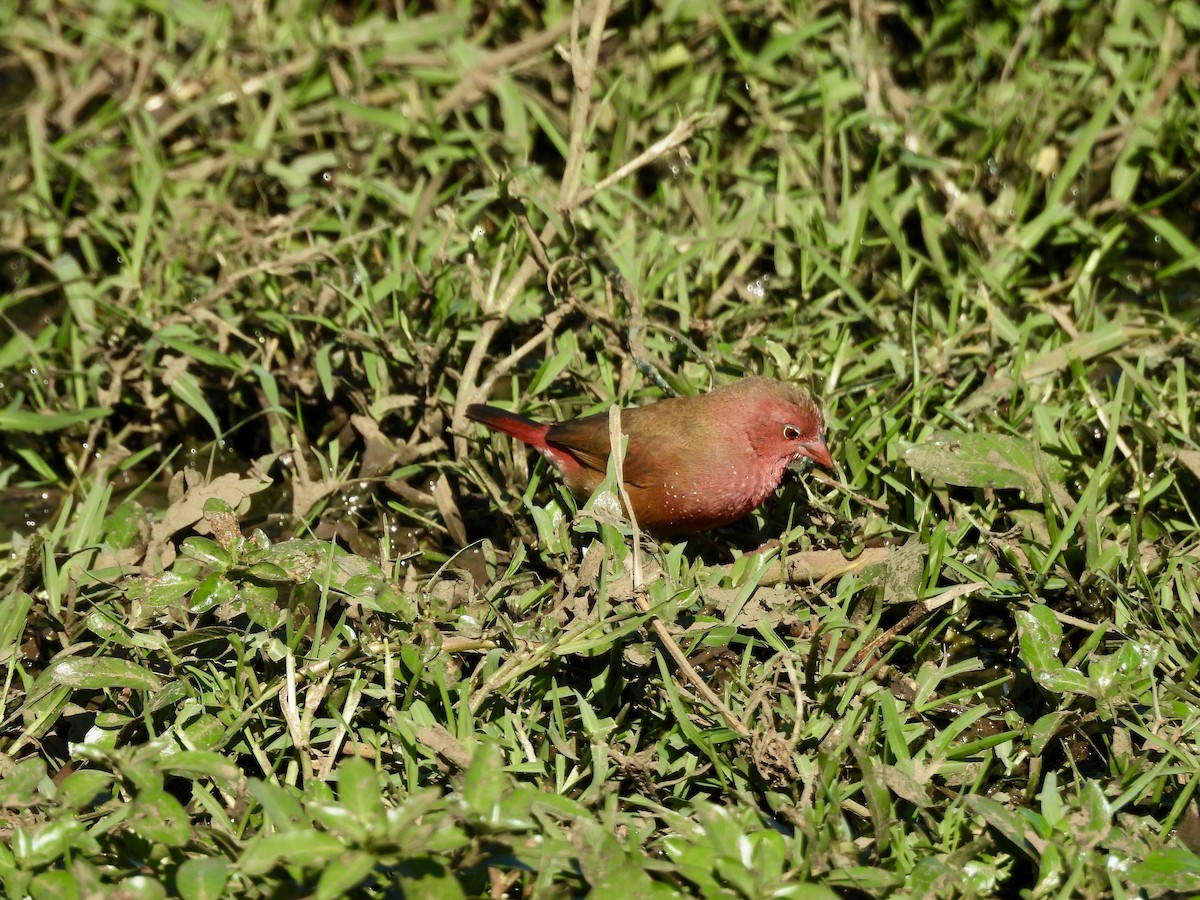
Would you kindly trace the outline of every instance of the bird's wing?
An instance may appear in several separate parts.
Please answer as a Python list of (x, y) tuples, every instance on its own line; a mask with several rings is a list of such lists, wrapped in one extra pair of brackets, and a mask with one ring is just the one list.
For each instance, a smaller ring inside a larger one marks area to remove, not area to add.
[(607, 414), (598, 414), (554, 424), (550, 427), (546, 435), (547, 442), (567, 452), (581, 463), (584, 467), (603, 473), (606, 469), (611, 447), (608, 433)]
[[(606, 473), (611, 450), (608, 413), (602, 413), (552, 425), (546, 435), (547, 442), (563, 449), (574, 457), (585, 467), (602, 475)], [(671, 465), (673, 460), (664, 459), (664, 448), (656, 445), (647, 428), (635, 428), (635, 422), (646, 413), (643, 409), (636, 408), (622, 410), (622, 429), (633, 434), (628, 443), (623, 464), (624, 480), (629, 485), (638, 487), (662, 481), (661, 470)]]

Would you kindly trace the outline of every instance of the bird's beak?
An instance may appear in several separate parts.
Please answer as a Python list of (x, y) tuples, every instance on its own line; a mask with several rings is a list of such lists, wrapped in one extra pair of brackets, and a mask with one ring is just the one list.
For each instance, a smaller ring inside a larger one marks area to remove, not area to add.
[(823, 439), (818, 438), (817, 440), (802, 444), (801, 455), (811, 460), (821, 466), (832, 470), (834, 466), (833, 460)]

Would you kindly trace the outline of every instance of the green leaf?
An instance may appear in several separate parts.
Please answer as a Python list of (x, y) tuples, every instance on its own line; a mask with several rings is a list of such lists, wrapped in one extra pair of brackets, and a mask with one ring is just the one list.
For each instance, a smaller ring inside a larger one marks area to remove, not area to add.
[(264, 561), (254, 563), (240, 570), (250, 577), (261, 581), (274, 582), (286, 582), (292, 580), (291, 574), (281, 567), (273, 563)]
[(1102, 787), (1097, 781), (1089, 779), (1084, 784), (1079, 796), (1079, 810), (1070, 816), (1070, 839), (1079, 845), (1090, 849), (1099, 845), (1109, 836), (1112, 824), (1113, 809)]
[(1030, 743), (1030, 755), (1037, 757), (1042, 755), (1050, 743), (1060, 732), (1067, 721), (1077, 715), (1076, 711), (1068, 710), (1060, 710), (1042, 716), (1027, 729), (1027, 737)]
[(215, 900), (223, 896), (229, 876), (228, 862), (221, 856), (191, 858), (184, 861), (177, 870), (175, 876), (175, 886), (181, 900)]
[(501, 796), (509, 785), (509, 776), (505, 773), (500, 750), (493, 744), (489, 742), (479, 745), (466, 772), (462, 791), (464, 803), (482, 822), (498, 824), (500, 815), (499, 810)]
[(182, 371), (176, 373), (170, 382), (170, 390), (174, 396), (198, 414), (209, 426), (215, 438), (220, 438), (221, 430), (219, 422), (194, 376), (190, 372)]
[(1063, 479), (1063, 468), (1054, 460), (1039, 451), (1032, 442), (1014, 436), (960, 432), (946, 432), (930, 442), (909, 446), (903, 453), (903, 461), (928, 480), (944, 481), (949, 484), (979, 488), (1024, 490), (1034, 501), (1042, 502), (1043, 489), (1038, 462), (1051, 481), (1057, 483)]
[(112, 411), (108, 408), (87, 408), (71, 412), (35, 412), (13, 408), (0, 410), (0, 432), (17, 432), (31, 434), (42, 434), (65, 429), (110, 415)]
[(224, 571), (230, 567), (233, 561), (229, 552), (217, 542), (208, 538), (193, 536), (186, 539), (180, 547), (182, 553), (208, 566)]
[(203, 513), (206, 519), (211, 517), (222, 516), (230, 516), (234, 514), (234, 510), (227, 500), (221, 497), (209, 497), (204, 502), (202, 508)]
[(589, 897), (602, 898), (629, 898), (650, 896), (654, 889), (654, 882), (644, 870), (638, 857), (630, 857), (610, 832), (590, 818), (580, 818), (574, 824), (579, 840), (578, 862), (583, 875), (590, 885)]
[[(222, 754), (200, 749), (192, 750), (177, 750), (161, 757), (160, 764), (162, 771), (186, 777), (190, 779), (209, 778), (226, 790), (235, 791), (244, 776), (242, 770), (230, 759)], [(224, 729), (220, 722), (211, 716), (205, 716), (192, 725), (198, 725), (207, 730)], [(195, 733), (189, 725), (188, 733), (190, 738)]]
[(85, 895), (81, 892), (80, 887), (73, 873), (64, 869), (39, 872), (30, 883), (29, 896), (35, 900), (78, 900)]
[(1037, 859), (1045, 845), (1045, 841), (1030, 822), (1014, 811), (989, 798), (971, 794), (966, 799), (967, 806), (1005, 837), (1009, 841), (1033, 859)]
[(189, 841), (191, 834), (191, 825), (187, 812), (176, 798), (164, 790), (141, 790), (132, 804), (132, 810), (128, 823), (132, 830), (147, 841), (160, 843), (170, 847), (181, 847)]
[(88, 277), (75, 257), (65, 253), (54, 258), (52, 262), (52, 269), (61, 285), (73, 318), (83, 332), (93, 336), (97, 330), (96, 306), (97, 292), (95, 277)]
[(47, 777), (47, 768), (44, 760), (38, 757), (31, 757), (17, 763), (0, 782), (0, 806), (11, 808), (21, 808), (33, 805), (40, 799), (38, 787)]
[(321, 345), (314, 358), (314, 363), (319, 383), (326, 401), (334, 398), (335, 386), (330, 358), (334, 345), (327, 343)]
[(9, 594), (0, 601), (0, 655), (13, 649), (12, 645), (21, 639), (27, 625), (28, 616), (32, 603), (32, 598), (26, 592), (18, 592)]
[(59, 784), (54, 800), (64, 807), (72, 809), (81, 809), (92, 805), (99, 795), (110, 791), (115, 779), (111, 773), (94, 769), (80, 769), (75, 771)]
[(421, 900), (464, 900), (467, 896), (454, 873), (436, 858), (427, 856), (412, 860), (405, 864), (397, 879), (401, 897), (423, 898)]
[(204, 579), (197, 587), (188, 605), (188, 610), (193, 614), (200, 614), (218, 606), (233, 602), (238, 597), (238, 586), (223, 575), (215, 572)]
[(143, 602), (152, 609), (167, 609), (177, 607), (183, 598), (194, 592), (199, 583), (197, 579), (172, 572), (165, 572), (160, 575), (147, 578), (132, 585), (132, 593), (140, 594)]
[(227, 643), (233, 635), (238, 633), (235, 629), (212, 625), (177, 634), (168, 640), (167, 645), (172, 651), (183, 652), (195, 647), (210, 643)]
[(1131, 883), (1153, 893), (1162, 892), (1183, 895), (1195, 895), (1200, 892), (1200, 856), (1183, 847), (1153, 848), (1142, 861), (1131, 864), (1126, 871)]
[(349, 757), (338, 768), (338, 797), (342, 804), (356, 816), (363, 825), (369, 828), (382, 825), (385, 811), (381, 794), (380, 775), (370, 763), (359, 757)]
[(338, 838), (325, 832), (306, 830), (300, 830), (282, 834), (276, 834), (261, 838), (251, 843), (239, 860), (239, 868), (247, 875), (252, 877), (264, 875), (280, 864), (296, 864), (309, 869), (323, 866), (342, 857), (347, 850)]
[(115, 549), (128, 549), (148, 535), (151, 526), (150, 517), (146, 509), (139, 503), (130, 500), (121, 503), (105, 517), (102, 528), (105, 540)]
[(298, 800), (285, 789), (273, 784), (254, 778), (249, 781), (247, 790), (262, 806), (264, 812), (275, 831), (282, 833), (290, 833), (298, 829), (305, 829), (309, 827), (309, 820)]
[(342, 854), (338, 859), (336, 865), (325, 866), (317, 885), (316, 896), (317, 900), (335, 900), (339, 898), (351, 896), (352, 890), (371, 874), (378, 862), (372, 854), (361, 851), (352, 851)]
[(15, 859), (22, 867), (31, 868), (53, 864), (71, 850), (81, 849), (80, 842), (86, 830), (82, 821), (73, 817), (64, 817), (40, 826), (30, 828), (18, 827), (12, 832), (11, 845)]
[[(220, 746), (227, 732), (227, 727), (217, 716), (206, 713), (198, 716), (183, 728), (187, 744), (195, 749), (187, 752), (204, 752)], [(227, 770), (223, 762), (218, 766), (214, 766), (212, 771), (206, 772), (211, 778), (220, 779)], [(241, 775), (241, 770), (233, 766), (237, 777)], [(223, 761), (226, 757), (218, 757)]]
[(138, 690), (155, 691), (161, 688), (162, 683), (158, 676), (144, 666), (125, 660), (108, 657), (101, 658), (69, 657), (52, 664), (47, 670), (48, 676), (54, 682), (76, 689), (88, 689), (117, 687)]

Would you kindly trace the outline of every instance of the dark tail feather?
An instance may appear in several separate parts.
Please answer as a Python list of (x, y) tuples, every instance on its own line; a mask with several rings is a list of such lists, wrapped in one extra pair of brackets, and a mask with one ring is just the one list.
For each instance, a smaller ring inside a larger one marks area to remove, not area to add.
[(472, 404), (467, 407), (465, 414), (469, 419), (506, 434), (537, 448), (546, 448), (546, 434), (549, 428), (547, 424), (539, 423), (520, 415), (494, 407), (482, 404)]

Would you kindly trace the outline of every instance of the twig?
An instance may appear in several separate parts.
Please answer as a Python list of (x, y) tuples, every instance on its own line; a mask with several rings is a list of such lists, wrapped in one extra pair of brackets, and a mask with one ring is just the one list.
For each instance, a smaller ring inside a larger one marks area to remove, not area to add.
[(207, 306), (228, 293), (241, 281), (252, 276), (264, 273), (279, 274), (286, 273), (313, 259), (330, 254), (339, 247), (351, 245), (361, 245), (366, 239), (384, 231), (391, 231), (394, 227), (392, 223), (384, 222), (340, 238), (327, 244), (307, 247), (275, 259), (264, 261), (223, 276), (220, 282), (205, 296), (198, 301), (198, 305)]
[[(698, 123), (709, 114), (694, 114), (677, 123), (671, 132), (595, 185), (579, 189), (586, 144), (591, 92), (610, 1), (602, 0), (597, 7), (577, 6), (571, 18), (572, 37), (571, 64), (577, 90), (572, 104), (570, 141), (566, 157), (566, 166), (559, 190), (559, 210), (564, 217), (587, 203), (598, 194), (687, 141)], [(457, 434), (454, 445), (456, 459), (464, 459), (468, 452), (465, 410), (470, 403), (485, 402), (493, 384), (522, 358), (550, 338), (564, 313), (557, 311), (548, 318), (541, 332), (505, 358), (487, 378), (480, 380), (480, 372), (503, 321), (532, 277), (549, 262), (545, 249), (558, 234), (557, 220), (549, 219), (537, 235), (527, 228), (533, 253), (526, 255), (502, 292), (497, 296), (495, 289), (500, 266), (495, 267), (492, 285), (483, 304), (485, 318), (462, 368), (451, 421), (451, 432)], [(590, 19), (590, 31), (585, 55), (580, 53), (578, 38), (579, 24)]]
[(558, 307), (545, 318), (542, 329), (534, 336), (493, 366), (486, 378), (479, 384), (479, 392), (485, 397), (489, 395), (497, 380), (506, 374), (522, 359), (553, 336), (562, 322), (573, 310), (573, 305), (566, 304)]
[(570, 208), (581, 178), (584, 158), (586, 151), (586, 138), (591, 102), (591, 92), (609, 7), (609, 0), (600, 0), (592, 18), (585, 58), (580, 51), (579, 41), (580, 9), (577, 3), (574, 8), (571, 19), (570, 61), (574, 83), (574, 97), (570, 112), (570, 134), (567, 156), (559, 192), (558, 205), (560, 209)]
[[(435, 106), (435, 114), (440, 118), (466, 105), (482, 94), (496, 72), (518, 62), (535, 56), (550, 47), (572, 28), (574, 21), (574, 14), (571, 19), (564, 19), (541, 32), (515, 44), (509, 45), (492, 52), (472, 67), (471, 71), (447, 94)], [(576, 11), (580, 20), (590, 21), (594, 15), (589, 5), (584, 5)]]
[(879, 635), (863, 647), (852, 659), (848, 668), (852, 671), (865, 659), (874, 654), (886, 644), (891, 642), (899, 635), (904, 633), (935, 610), (959, 598), (983, 589), (989, 586), (987, 582), (973, 582), (952, 587), (929, 601), (919, 601), (896, 625)]
[(665, 136), (592, 187), (581, 190), (564, 209), (569, 210), (582, 206), (593, 197), (684, 143), (691, 137), (698, 123), (710, 117), (710, 113), (693, 113), (680, 122)]
[(1013, 43), (1012, 47), (1006, 59), (999, 78), (999, 84), (1003, 85), (1008, 81), (1019, 57), (1023, 53), (1041, 22), (1058, 4), (1053, 0), (1041, 0), (1035, 8), (1026, 15), (1024, 24)]

